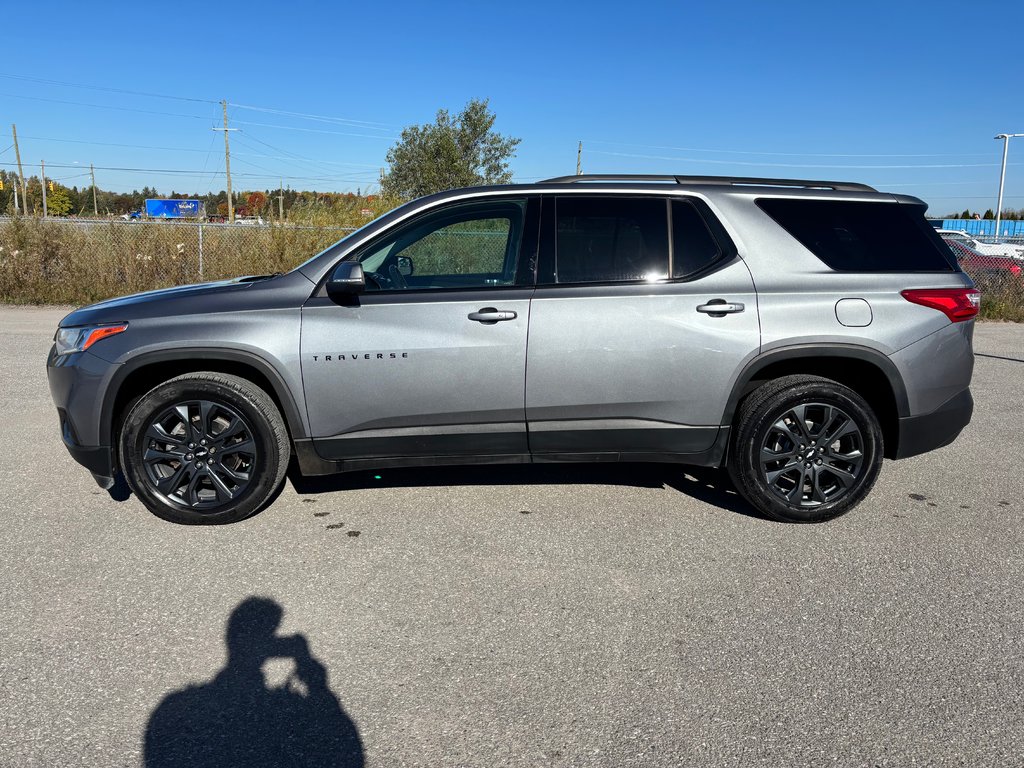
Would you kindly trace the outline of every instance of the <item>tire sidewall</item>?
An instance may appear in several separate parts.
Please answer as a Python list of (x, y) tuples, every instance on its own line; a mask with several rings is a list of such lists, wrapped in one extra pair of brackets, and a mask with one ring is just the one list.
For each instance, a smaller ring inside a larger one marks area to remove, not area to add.
[[(273, 491), (281, 459), (270, 422), (261, 409), (241, 392), (217, 382), (197, 379), (166, 382), (150, 391), (137, 402), (124, 422), (120, 442), (120, 463), (130, 487), (148, 509), (161, 518), (171, 522), (187, 524), (222, 524), (240, 521), (256, 512)], [(178, 402), (201, 399), (222, 403), (238, 411), (250, 425), (257, 448), (256, 477), (240, 497), (216, 511), (193, 511), (169, 502), (151, 488), (142, 460), (145, 429), (152, 418)]]
[[(818, 380), (795, 385), (778, 393), (759, 408), (752, 421), (740, 425), (737, 444), (739, 461), (734, 468), (734, 479), (741, 486), (740, 490), (758, 509), (774, 518), (788, 522), (822, 522), (840, 516), (859, 503), (869, 493), (877, 478), (881, 466), (883, 450), (882, 435), (877, 419), (866, 402), (852, 390), (832, 382)], [(761, 472), (760, 452), (771, 426), (789, 410), (801, 404), (811, 402), (828, 404), (841, 408), (855, 423), (861, 432), (864, 471), (853, 488), (836, 500), (813, 507), (795, 507), (788, 504), (772, 492)]]

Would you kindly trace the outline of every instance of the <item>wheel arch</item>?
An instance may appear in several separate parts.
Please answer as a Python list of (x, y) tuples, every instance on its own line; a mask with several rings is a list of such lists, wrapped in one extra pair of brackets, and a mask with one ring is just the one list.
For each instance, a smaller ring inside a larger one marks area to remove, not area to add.
[(178, 375), (201, 371), (210, 371), (235, 375), (247, 379), (265, 391), (275, 403), (284, 418), (291, 440), (307, 437), (306, 430), (297, 404), (283, 379), (270, 363), (254, 354), (240, 350), (190, 348), (180, 348), (144, 354), (122, 365), (108, 387), (101, 409), (101, 434), (109, 436), (112, 445), (130, 406), (152, 388)]
[(822, 376), (849, 387), (865, 398), (878, 417), (882, 428), (886, 458), (895, 458), (899, 442), (899, 418), (910, 415), (909, 402), (903, 378), (895, 364), (881, 352), (867, 347), (837, 344), (810, 344), (775, 349), (760, 355), (749, 362), (739, 375), (730, 395), (723, 418), (723, 424), (732, 424), (741, 401), (763, 383), (787, 375), (800, 374)]

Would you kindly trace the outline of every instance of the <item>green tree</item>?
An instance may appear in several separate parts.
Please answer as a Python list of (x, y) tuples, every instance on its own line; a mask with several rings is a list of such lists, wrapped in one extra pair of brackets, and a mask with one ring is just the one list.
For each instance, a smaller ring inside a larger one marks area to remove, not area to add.
[(959, 218), (964, 219), (969, 219), (971, 218), (971, 214), (969, 210), (968, 209), (964, 209), (962, 213), (959, 216)]
[(988, 220), (994, 219), (995, 217), (994, 213), (992, 209), (987, 209), (984, 214), (982, 218)]
[(64, 216), (71, 212), (72, 208), (72, 202), (69, 190), (65, 187), (55, 184), (53, 190), (47, 192), (47, 209), (48, 215), (57, 216)]
[(511, 182), (512, 174), (508, 166), (521, 139), (502, 136), (492, 130), (496, 117), (488, 108), (488, 100), (472, 99), (458, 115), (452, 117), (447, 110), (439, 110), (434, 123), (405, 127), (397, 143), (390, 148), (386, 158), (390, 169), (382, 181), (382, 193), (388, 196), (411, 198), (455, 188), (480, 184), (502, 184)]

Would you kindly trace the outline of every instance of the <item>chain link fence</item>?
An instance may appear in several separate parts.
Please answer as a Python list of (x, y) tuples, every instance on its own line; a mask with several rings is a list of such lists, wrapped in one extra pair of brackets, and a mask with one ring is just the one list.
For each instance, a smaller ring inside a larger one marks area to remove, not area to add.
[(171, 286), (289, 270), (344, 237), (353, 228), (178, 222), (135, 222), (16, 218), (0, 220), (0, 303), (48, 303), (81, 305), (121, 295)]
[[(345, 236), (353, 228), (180, 222), (142, 222), (38, 219), (25, 217), (0, 220), (0, 302), (81, 305), (125, 294), (192, 283), (289, 270)], [(981, 317), (1024, 322), (1024, 237), (1010, 237), (998, 242), (980, 237), (969, 239), (947, 233), (944, 237), (961, 265), (982, 290)], [(496, 231), (451, 232), (442, 249), (447, 259), (471, 246), (477, 257), (494, 249), (481, 247), (480, 237), (493, 234), (496, 244), (504, 241), (504, 233)], [(416, 270), (423, 274), (444, 268), (449, 273), (462, 271), (444, 263), (439, 253), (422, 253)], [(474, 271), (498, 271), (501, 257), (500, 247), (486, 264), (474, 264)]]
[(1024, 322), (1024, 237), (1008, 237), (997, 240), (976, 235), (959, 230), (939, 230), (940, 235), (953, 252), (960, 266), (976, 283), (982, 294), (981, 318)]

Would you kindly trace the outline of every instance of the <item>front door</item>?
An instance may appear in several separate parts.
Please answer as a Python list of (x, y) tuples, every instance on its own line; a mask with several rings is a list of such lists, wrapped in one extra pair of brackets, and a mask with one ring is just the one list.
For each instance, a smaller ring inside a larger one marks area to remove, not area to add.
[(315, 450), (326, 459), (527, 455), (524, 383), (532, 275), (520, 265), (527, 219), (537, 215), (526, 199), (494, 198), (436, 208), (379, 237), (348, 259), (359, 259), (366, 275), (367, 290), (345, 306), (325, 297), (311, 298), (303, 308), (301, 343), (303, 383)]

